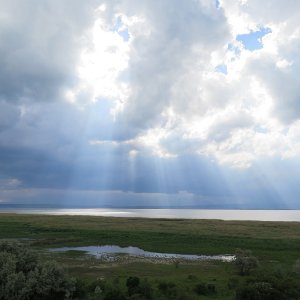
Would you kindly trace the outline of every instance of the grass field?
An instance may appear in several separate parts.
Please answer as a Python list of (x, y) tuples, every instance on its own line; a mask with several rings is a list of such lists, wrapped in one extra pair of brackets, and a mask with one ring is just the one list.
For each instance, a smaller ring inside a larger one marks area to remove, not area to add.
[(45, 248), (62, 246), (91, 245), (105, 245), (136, 246), (149, 251), (191, 254), (234, 254), (237, 248), (250, 249), (259, 260), (260, 266), (266, 270), (273, 270), (277, 268), (284, 270), (290, 270), (300, 256), (300, 222), (261, 222), (239, 221), (168, 219), (117, 218), (107, 217), (79, 216), (59, 216), (0, 214), (0, 239), (32, 239), (31, 244), (46, 257), (51, 257), (65, 265), (71, 274), (86, 280), (104, 279), (112, 281), (117, 280), (123, 281), (129, 276), (145, 277), (152, 281), (162, 280), (174, 282), (188, 289), (197, 281), (213, 282), (217, 286), (218, 294), (215, 299), (232, 299), (234, 293), (227, 288), (228, 281), (239, 277), (232, 263), (225, 263), (213, 261), (207, 262), (182, 263), (176, 268), (174, 264), (154, 263), (133, 260), (120, 263), (99, 262), (96, 258), (87, 257), (82, 253), (74, 251), (63, 253), (48, 253)]

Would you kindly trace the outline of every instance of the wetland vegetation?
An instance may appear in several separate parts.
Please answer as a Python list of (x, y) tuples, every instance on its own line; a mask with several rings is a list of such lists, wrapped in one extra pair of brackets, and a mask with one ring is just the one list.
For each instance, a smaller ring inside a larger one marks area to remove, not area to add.
[[(38, 257), (42, 265), (49, 261), (54, 261), (56, 266), (64, 266), (63, 281), (69, 292), (59, 294), (62, 299), (196, 299), (300, 299), (300, 222), (270, 222), (170, 219), (113, 218), (109, 217), (74, 216), (52, 216), (30, 215), (0, 214), (0, 239), (6, 243), (17, 241), (30, 248)], [(133, 246), (154, 252), (203, 255), (211, 255), (234, 254), (238, 256), (235, 262), (209, 261), (164, 260), (151, 257), (129, 257), (124, 254), (118, 254), (112, 261), (91, 256), (82, 251), (48, 252), (48, 248), (87, 246), (93, 245), (118, 245), (122, 247)], [(8, 299), (1, 295), (0, 299)]]

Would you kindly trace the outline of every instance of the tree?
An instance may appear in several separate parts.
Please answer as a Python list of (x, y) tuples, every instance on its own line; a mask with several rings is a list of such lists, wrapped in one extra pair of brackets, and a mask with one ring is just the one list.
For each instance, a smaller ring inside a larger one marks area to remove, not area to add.
[(0, 300), (23, 300), (27, 299), (36, 300), (41, 299), (45, 300), (56, 299), (70, 299), (75, 289), (75, 282), (66, 275), (62, 267), (54, 262), (50, 262), (42, 263), (36, 254), (29, 247), (19, 243), (4, 242), (0, 242)]

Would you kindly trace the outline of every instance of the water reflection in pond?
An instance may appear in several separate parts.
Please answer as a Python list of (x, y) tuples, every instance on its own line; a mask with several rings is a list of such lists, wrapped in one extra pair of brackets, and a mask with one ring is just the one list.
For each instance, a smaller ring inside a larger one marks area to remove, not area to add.
[(126, 254), (130, 256), (138, 257), (142, 257), (162, 259), (170, 259), (193, 260), (217, 260), (230, 262), (234, 259), (234, 255), (211, 255), (213, 256), (205, 255), (178, 254), (169, 253), (165, 253), (153, 252), (146, 251), (137, 247), (122, 247), (114, 245), (107, 245), (103, 246), (91, 246), (73, 247), (69, 247), (53, 248), (48, 251), (55, 252), (80, 251), (83, 251), (98, 258), (104, 258), (109, 255)]

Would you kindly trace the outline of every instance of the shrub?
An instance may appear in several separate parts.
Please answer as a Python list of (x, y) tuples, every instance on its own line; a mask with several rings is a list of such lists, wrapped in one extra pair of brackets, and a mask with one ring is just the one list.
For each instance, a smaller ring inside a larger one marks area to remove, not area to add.
[(194, 292), (199, 295), (210, 295), (216, 293), (216, 288), (214, 284), (210, 283), (206, 284), (207, 283), (199, 282), (194, 288)]
[(197, 280), (197, 276), (192, 274), (191, 274), (187, 276), (187, 279), (192, 281), (193, 280)]
[(17, 243), (1, 242), (0, 245), (0, 300), (12, 300), (16, 299), (21, 300), (29, 299), (34, 300), (41, 299), (45, 300), (56, 299), (70, 299), (75, 289), (75, 281), (67, 277), (63, 269), (54, 262), (41, 263), (35, 253), (26, 246)]
[(229, 278), (227, 285), (230, 290), (235, 289), (236, 289), (239, 283), (239, 282), (238, 278)]
[(134, 294), (139, 293), (139, 291), (140, 279), (137, 277), (128, 277), (126, 283), (126, 284), (128, 291), (128, 295), (130, 296)]
[(170, 282), (169, 283), (167, 282), (160, 282), (158, 286), (158, 289), (162, 292), (164, 293), (171, 289), (173, 289), (175, 286), (175, 284)]
[(263, 274), (262, 278), (253, 278), (244, 283), (241, 287), (238, 288), (236, 295), (236, 300), (272, 300), (279, 299), (281, 300), (300, 299), (300, 285), (298, 280), (290, 276), (286, 276), (283, 278), (279, 278), (272, 274)]
[(175, 284), (171, 282), (160, 282), (158, 285), (158, 289), (161, 294), (162, 294), (164, 298), (162, 299), (176, 299), (178, 296), (178, 291)]
[(122, 291), (118, 288), (112, 288), (105, 291), (105, 294), (103, 298), (105, 300), (126, 300), (126, 298)]
[(258, 262), (257, 258), (253, 256), (251, 251), (249, 250), (244, 250), (238, 249), (236, 252), (235, 256), (235, 260), (234, 262), (236, 266), (238, 269), (240, 275), (247, 275), (254, 269), (258, 266)]
[(271, 284), (267, 282), (257, 282), (253, 283), (247, 284), (246, 285), (239, 289), (238, 290), (236, 295), (236, 299), (239, 300), (269, 300), (280, 299), (278, 293), (273, 289)]
[(293, 267), (293, 272), (299, 275), (300, 275), (300, 259), (297, 259)]
[(140, 284), (140, 293), (145, 299), (149, 300), (153, 299), (153, 289), (151, 285), (147, 279), (143, 279)]

